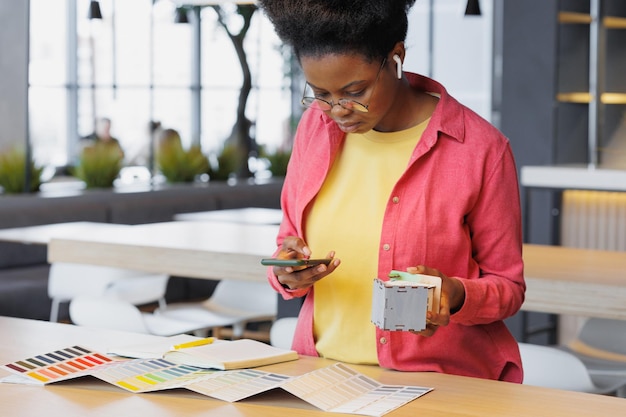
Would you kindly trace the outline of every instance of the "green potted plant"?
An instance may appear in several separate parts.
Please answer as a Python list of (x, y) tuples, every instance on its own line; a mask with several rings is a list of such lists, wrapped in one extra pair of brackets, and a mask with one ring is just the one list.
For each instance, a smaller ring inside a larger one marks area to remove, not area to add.
[(274, 177), (285, 177), (287, 170), (287, 166), (291, 155), (291, 151), (278, 150), (273, 153), (266, 155), (266, 157), (270, 163), (269, 169)]
[[(12, 148), (0, 153), (0, 185), (6, 194), (17, 193), (24, 193), (26, 188), (26, 155), (25, 151), (19, 148)], [(28, 192), (38, 192), (41, 184), (41, 175), (44, 168), (37, 166), (30, 158), (28, 170), (29, 168), (30, 182)]]
[(172, 129), (165, 129), (159, 142), (159, 147), (157, 153), (157, 166), (167, 181), (171, 183), (192, 182), (200, 175), (208, 173), (210, 168), (208, 159), (202, 152), (200, 146), (192, 145), (187, 151), (183, 147), (178, 132)]
[(85, 182), (86, 188), (90, 189), (95, 188), (112, 188), (115, 179), (119, 176), (123, 163), (123, 154), (117, 146), (113, 146), (105, 142), (97, 142), (92, 145), (86, 146), (82, 151), (79, 157), (79, 163), (72, 171), (73, 175)]
[(241, 151), (236, 144), (228, 144), (228, 142), (217, 156), (217, 163), (211, 169), (209, 173), (212, 180), (219, 180), (223, 181), (227, 180), (232, 176), (236, 176), (236, 173), (239, 166), (240, 156)]

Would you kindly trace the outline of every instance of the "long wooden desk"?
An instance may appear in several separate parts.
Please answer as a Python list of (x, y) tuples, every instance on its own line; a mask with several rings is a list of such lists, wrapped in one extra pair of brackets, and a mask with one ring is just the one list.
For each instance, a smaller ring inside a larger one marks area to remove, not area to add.
[[(43, 387), (36, 386), (0, 384), (0, 402), (4, 414), (14, 417), (48, 416), (53, 417), (87, 415), (97, 417), (144, 415), (153, 417), (176, 416), (202, 416), (213, 415), (221, 417), (265, 416), (280, 417), (309, 417), (330, 415), (281, 390), (269, 392), (234, 403), (227, 403), (185, 390), (173, 390), (142, 394), (129, 393), (92, 377), (84, 377)], [(396, 372), (373, 366), (348, 365), (359, 372), (386, 384), (434, 387), (433, 391), (388, 414), (391, 417), (425, 417), (556, 416), (622, 416), (626, 408), (626, 399), (542, 388), (531, 386), (432, 373)], [(155, 336), (105, 330), (99, 330), (57, 323), (0, 317), (0, 333), (11, 342), (0, 344), (0, 360), (3, 364), (27, 357), (78, 344), (103, 351), (112, 344), (129, 343), (147, 343), (161, 339)], [(298, 375), (330, 365), (332, 361), (317, 358), (303, 357), (297, 361), (262, 368), (288, 375)], [(0, 378), (8, 374), (0, 370)]]
[[(61, 262), (88, 263), (208, 279), (222, 279), (265, 280), (265, 267), (260, 265), (260, 259), (271, 255), (275, 249), (275, 240), (278, 229), (277, 225), (259, 225), (213, 222), (191, 222), (175, 221), (171, 222), (98, 230), (80, 238), (64, 239), (52, 239), (49, 245), (49, 262)], [(526, 244), (524, 248), (525, 273), (527, 285), (526, 301), (521, 309), (531, 311), (622, 319), (626, 320), (626, 253)]]
[(48, 247), (48, 262), (71, 262), (120, 267), (158, 273), (208, 279), (223, 279), (223, 278), (259, 281), (264, 280), (266, 268), (260, 264), (260, 258), (270, 256), (276, 248), (275, 242), (278, 230), (278, 225), (261, 225), (221, 222), (174, 221), (162, 223), (158, 223), (99, 230), (87, 236), (64, 239), (52, 239)]
[(622, 252), (580, 249), (550, 246), (525, 244), (524, 249), (525, 277), (527, 286), (526, 299), (522, 310), (562, 314), (619, 319), (626, 320), (626, 253)]

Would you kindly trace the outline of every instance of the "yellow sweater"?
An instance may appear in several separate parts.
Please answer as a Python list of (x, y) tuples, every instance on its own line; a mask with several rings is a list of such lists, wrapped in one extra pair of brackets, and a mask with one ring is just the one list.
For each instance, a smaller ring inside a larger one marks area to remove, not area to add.
[(316, 199), (306, 225), (306, 240), (315, 257), (323, 257), (331, 250), (335, 250), (337, 256), (342, 262), (339, 268), (332, 274), (315, 284), (314, 317), (314, 334), (318, 353), (324, 357), (355, 363), (378, 364), (375, 342), (375, 327), (371, 322), (372, 286), (377, 274), (377, 257), (384, 210), (393, 187), (407, 166), (410, 157), (429, 120), (405, 131), (389, 133), (371, 131), (364, 134), (349, 134)]

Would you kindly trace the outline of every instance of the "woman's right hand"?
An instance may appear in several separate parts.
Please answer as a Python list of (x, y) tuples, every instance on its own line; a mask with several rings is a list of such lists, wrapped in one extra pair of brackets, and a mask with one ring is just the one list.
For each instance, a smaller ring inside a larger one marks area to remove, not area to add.
[[(310, 267), (295, 267), (289, 266), (285, 267), (273, 266), (273, 272), (277, 277), (280, 284), (287, 289), (294, 290), (306, 289), (313, 285), (314, 283), (332, 273), (340, 264), (340, 260), (335, 258), (335, 251), (330, 251), (326, 257), (333, 260), (327, 265), (322, 264)], [(311, 251), (306, 244), (303, 239), (295, 236), (288, 236), (283, 241), (282, 247), (275, 257), (278, 259), (308, 259), (311, 255)]]

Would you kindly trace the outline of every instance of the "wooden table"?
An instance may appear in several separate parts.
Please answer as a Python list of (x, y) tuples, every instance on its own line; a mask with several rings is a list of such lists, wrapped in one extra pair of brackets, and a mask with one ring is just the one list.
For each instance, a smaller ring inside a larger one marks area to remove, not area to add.
[(522, 309), (528, 311), (535, 311), (559, 314), (568, 314), (591, 317), (609, 318), (626, 320), (626, 253), (622, 252), (569, 248), (563, 247), (526, 244), (523, 249), (523, 256), (525, 264), (525, 274), (527, 286), (526, 299)]
[[(278, 226), (212, 222), (173, 222), (126, 227), (121, 229), (101, 229), (81, 238), (63, 239), (54, 239), (49, 243), (49, 262), (71, 262), (113, 266), (167, 274), (209, 279), (220, 279), (226, 276), (232, 279), (255, 280), (266, 280), (266, 270), (260, 263), (260, 258), (269, 256), (274, 252)], [(531, 311), (622, 319), (626, 321), (626, 254), (622, 252), (601, 251), (526, 244), (523, 252), (527, 286), (526, 301), (521, 309)]]
[(174, 221), (162, 223), (158, 223), (99, 230), (86, 236), (62, 239), (52, 239), (48, 247), (48, 262), (70, 262), (119, 267), (173, 275), (209, 279), (223, 279), (223, 278), (259, 281), (266, 281), (266, 267), (260, 264), (260, 259), (272, 255), (276, 248), (277, 225), (263, 225), (217, 222), (197, 222)]
[(283, 215), (281, 209), (276, 209), (252, 207), (228, 209), (186, 213), (182, 213), (174, 215), (174, 220), (181, 221), (212, 221), (229, 222), (247, 224), (278, 225), (282, 222)]
[[(143, 394), (133, 394), (91, 377), (85, 377), (49, 385), (45, 387), (5, 384), (0, 385), (0, 402), (3, 414), (14, 417), (48, 416), (53, 417), (87, 415), (94, 417), (140, 415), (154, 417), (177, 416), (198, 416), (241, 417), (245, 416), (302, 417), (345, 415), (325, 413), (292, 395), (280, 390), (269, 392), (234, 403), (220, 401), (182, 389)], [(626, 408), (626, 399), (565, 391), (501, 382), (433, 373), (396, 372), (373, 366), (348, 365), (354, 369), (382, 383), (400, 385), (413, 385), (433, 387), (433, 391), (388, 414), (391, 417), (444, 417), (558, 416), (576, 417), (623, 415)], [(87, 328), (57, 323), (0, 317), (0, 334), (11, 335), (11, 343), (0, 343), (0, 360), (4, 364), (27, 357), (78, 344), (103, 351), (112, 344), (127, 343), (147, 343), (162, 340), (155, 336)], [(261, 368), (288, 375), (299, 375), (334, 363), (324, 359), (303, 357), (299, 360)]]

